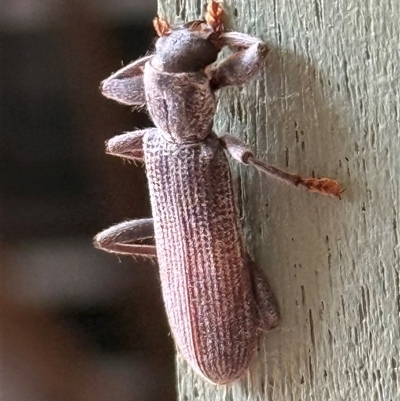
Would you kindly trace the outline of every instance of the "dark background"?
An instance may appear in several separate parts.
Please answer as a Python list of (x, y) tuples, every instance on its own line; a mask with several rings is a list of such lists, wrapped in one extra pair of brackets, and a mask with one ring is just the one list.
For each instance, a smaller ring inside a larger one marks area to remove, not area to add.
[(139, 113), (102, 97), (98, 89), (101, 80), (152, 48), (155, 36), (151, 20), (156, 14), (156, 0), (3, 0), (1, 43), (1, 190), (2, 331), (2, 401), (175, 400), (173, 345), (163, 309), (156, 264), (108, 254), (92, 248), (92, 237), (99, 231), (125, 219), (150, 216), (148, 193), (144, 169), (104, 154), (104, 141), (121, 132), (152, 125), (145, 113)]

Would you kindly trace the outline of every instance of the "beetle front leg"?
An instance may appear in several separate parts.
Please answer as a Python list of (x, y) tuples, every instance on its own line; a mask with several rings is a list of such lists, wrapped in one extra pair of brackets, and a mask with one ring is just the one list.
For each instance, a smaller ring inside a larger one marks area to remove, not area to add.
[(268, 282), (263, 273), (248, 255), (247, 261), (250, 271), (253, 289), (253, 292), (257, 309), (256, 313), (257, 313), (258, 326), (261, 331), (269, 331), (276, 327), (279, 323), (279, 318), (278, 305), (276, 299)]
[(311, 192), (315, 192), (326, 195), (329, 195), (340, 199), (341, 194), (343, 191), (340, 187), (337, 181), (324, 177), (312, 177), (306, 178), (285, 172), (256, 158), (255, 157), (253, 152), (238, 138), (230, 134), (226, 134), (220, 138), (222, 144), (227, 150), (233, 158), (242, 163), (247, 165), (251, 165), (262, 172), (280, 179), (297, 187), (301, 185)]
[(146, 62), (150, 61), (153, 56), (151, 55), (139, 59), (131, 63), (119, 70), (103, 81), (101, 83), (100, 90), (104, 96), (123, 104), (133, 106), (144, 107), (146, 103), (144, 88), (143, 76), (144, 66)]
[(156, 130), (156, 128), (151, 128), (147, 129), (129, 132), (116, 136), (112, 138), (106, 142), (106, 153), (123, 158), (134, 160), (143, 161), (143, 136), (151, 132)]
[(249, 82), (260, 69), (264, 62), (266, 56), (269, 50), (266, 44), (260, 39), (247, 34), (236, 32), (226, 32), (219, 37), (218, 42), (221, 46), (227, 46), (236, 52), (230, 56), (217, 66), (210, 71), (211, 77), (211, 85), (216, 90), (229, 85), (242, 85)]
[(153, 218), (148, 219), (132, 220), (123, 222), (107, 229), (101, 232), (94, 237), (94, 246), (99, 249), (111, 253), (156, 258), (156, 246), (137, 243), (145, 239), (154, 238), (154, 229)]

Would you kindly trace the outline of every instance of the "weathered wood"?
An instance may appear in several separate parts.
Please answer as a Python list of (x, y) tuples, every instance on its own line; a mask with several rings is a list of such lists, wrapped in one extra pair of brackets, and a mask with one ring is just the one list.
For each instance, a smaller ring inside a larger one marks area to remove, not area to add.
[[(400, 175), (400, 89), (400, 3), (395, 0), (385, 0), (376, 5), (362, 0), (317, 1), (295, 0), (278, 3), (271, 0), (236, 0), (228, 3), (232, 28), (261, 36), (272, 48), (263, 73), (250, 85), (240, 90), (221, 90), (216, 130), (219, 134), (228, 131), (246, 140), (261, 157), (294, 173), (323, 175), (338, 179), (347, 189), (341, 201), (297, 190), (245, 168), (234, 166), (235, 178), (240, 185), (240, 200), (248, 246), (257, 263), (264, 269), (278, 297), (283, 321), (278, 329), (262, 338), (260, 349), (249, 374), (238, 383), (230, 386), (215, 386), (205, 382), (190, 371), (178, 356), (178, 384), (180, 400), (305, 400), (371, 400), (394, 401), (400, 399), (400, 359), (399, 355), (400, 327), (400, 235), (399, 231)], [(160, 0), (159, 13), (174, 23), (202, 16), (204, 4), (198, 0)]]

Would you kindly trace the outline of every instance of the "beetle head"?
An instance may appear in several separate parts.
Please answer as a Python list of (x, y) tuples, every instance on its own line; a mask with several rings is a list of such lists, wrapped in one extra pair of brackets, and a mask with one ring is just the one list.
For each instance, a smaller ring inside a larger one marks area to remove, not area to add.
[(185, 72), (194, 72), (199, 71), (216, 61), (219, 52), (221, 48), (218, 43), (218, 38), (221, 32), (219, 29), (217, 30), (212, 26), (203, 21), (192, 21), (180, 27), (173, 29), (163, 20), (155, 19), (154, 24), (158, 33), (160, 36), (156, 43), (156, 57), (163, 71), (172, 73)]

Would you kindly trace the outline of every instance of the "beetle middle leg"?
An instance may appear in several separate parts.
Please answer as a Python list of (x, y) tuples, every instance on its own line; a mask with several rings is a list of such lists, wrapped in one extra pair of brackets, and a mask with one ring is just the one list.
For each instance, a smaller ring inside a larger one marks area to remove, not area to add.
[(262, 172), (280, 179), (297, 187), (301, 185), (311, 192), (317, 192), (325, 195), (329, 195), (340, 199), (340, 196), (343, 191), (340, 187), (337, 181), (324, 177), (309, 177), (305, 178), (298, 175), (291, 174), (277, 168), (261, 160), (257, 159), (247, 145), (243, 143), (240, 139), (230, 134), (226, 134), (220, 138), (221, 143), (235, 160), (247, 165), (251, 165)]
[(269, 331), (276, 327), (279, 323), (279, 319), (278, 304), (271, 288), (261, 269), (252, 260), (248, 255), (247, 261), (250, 271), (254, 297), (256, 302), (257, 314), (258, 328), (263, 331)]
[(149, 129), (138, 130), (126, 133), (116, 136), (112, 138), (106, 142), (106, 153), (128, 159), (134, 160), (143, 161), (143, 136), (148, 133), (157, 130), (156, 128), (147, 128)]
[(111, 227), (101, 232), (94, 237), (94, 243), (95, 247), (110, 253), (156, 258), (156, 245), (149, 245), (140, 243), (140, 241), (151, 238), (154, 238), (154, 226), (152, 217), (147, 219), (142, 219), (126, 221)]

